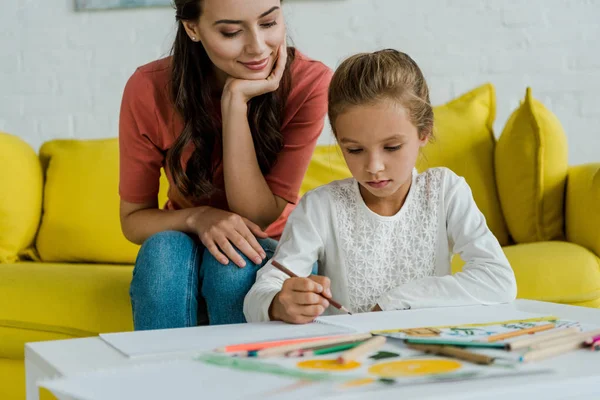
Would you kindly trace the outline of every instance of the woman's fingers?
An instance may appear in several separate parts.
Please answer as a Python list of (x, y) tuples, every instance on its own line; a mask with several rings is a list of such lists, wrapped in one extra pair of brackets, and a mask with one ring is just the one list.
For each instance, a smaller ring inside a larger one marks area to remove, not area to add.
[(217, 261), (226, 266), (229, 262), (229, 258), (226, 257), (219, 249), (215, 242), (211, 240), (205, 242), (203, 239), (202, 241), (205, 247)]
[(247, 228), (251, 231), (252, 234), (261, 238), (268, 238), (268, 234), (266, 233), (256, 224), (244, 217), (242, 217), (242, 219)]
[(231, 232), (228, 236), (229, 241), (234, 244), (237, 249), (245, 255), (248, 259), (252, 260), (255, 264), (260, 265), (265, 257), (261, 255), (265, 253), (262, 248), (251, 233), (247, 229), (247, 234), (241, 233), (237, 231)]
[(246, 262), (244, 260), (235, 249), (227, 237), (223, 235), (223, 236), (217, 239), (216, 242), (222, 252), (232, 261), (239, 267), (242, 268), (246, 266)]
[(267, 80), (271, 80), (276, 84), (277, 88), (283, 75), (287, 61), (287, 48), (285, 40), (279, 49), (277, 61), (275, 67), (272, 72), (269, 76)]

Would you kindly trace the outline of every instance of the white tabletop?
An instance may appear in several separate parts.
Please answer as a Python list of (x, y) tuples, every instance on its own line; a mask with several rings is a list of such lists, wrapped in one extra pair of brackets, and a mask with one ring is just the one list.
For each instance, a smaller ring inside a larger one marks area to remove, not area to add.
[[(421, 398), (504, 398), (508, 396), (534, 398), (541, 397), (562, 399), (593, 394), (600, 395), (600, 354), (585, 350), (579, 350), (544, 361), (543, 365), (556, 370), (556, 374), (448, 383), (425, 386), (406, 387), (401, 389), (403, 398), (414, 396)], [(128, 358), (97, 337), (81, 339), (28, 343), (25, 349), (27, 384), (27, 400), (38, 400), (36, 382), (51, 377), (58, 377), (105, 368), (141, 363), (141, 358)], [(525, 312), (543, 314), (600, 326), (600, 310), (596, 309), (525, 300), (519, 300), (506, 305), (432, 309), (386, 312), (384, 318), (377, 318), (374, 326), (370, 324), (369, 329), (385, 329), (497, 321), (513, 319), (509, 316)], [(352, 327), (364, 326), (365, 320), (371, 318), (368, 314), (350, 316), (325, 317), (328, 321)], [(377, 390), (378, 398), (390, 397), (392, 391), (400, 389)], [(144, 357), (145, 360), (168, 359), (174, 356), (163, 355)], [(223, 344), (235, 342), (230, 337), (223, 337)], [(205, 328), (188, 328), (197, 329), (200, 336)], [(206, 350), (211, 350), (214, 346), (214, 340)]]

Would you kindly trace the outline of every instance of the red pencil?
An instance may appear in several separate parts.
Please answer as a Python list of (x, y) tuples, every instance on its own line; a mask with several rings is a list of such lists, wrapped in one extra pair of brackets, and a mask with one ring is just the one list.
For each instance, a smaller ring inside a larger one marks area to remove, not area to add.
[[(285, 267), (278, 262), (274, 260), (271, 260), (272, 265), (289, 276), (292, 277), (298, 277), (297, 275), (290, 270)], [(331, 305), (340, 310), (350, 315), (352, 315), (352, 313), (346, 308), (335, 300), (326, 298), (330, 304)], [(322, 294), (320, 296), (324, 297)]]

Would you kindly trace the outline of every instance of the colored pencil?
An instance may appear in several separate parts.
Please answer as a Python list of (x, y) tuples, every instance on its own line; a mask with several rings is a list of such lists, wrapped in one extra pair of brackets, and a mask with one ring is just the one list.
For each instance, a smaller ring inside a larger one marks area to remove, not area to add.
[(540, 360), (581, 348), (583, 345), (583, 341), (573, 341), (547, 348), (532, 350), (528, 352), (521, 356), (519, 360), (522, 362), (526, 362)]
[(331, 345), (332, 344), (326, 345), (319, 345), (317, 344), (313, 347), (308, 348), (287, 353), (286, 356), (291, 357), (295, 357), (304, 355), (308, 355), (310, 352), (322, 350), (329, 349), (333, 347), (348, 345), (361, 344), (365, 340), (350, 340), (352, 341), (347, 341)]
[(410, 339), (405, 339), (405, 343), (418, 344), (447, 345), (462, 347), (470, 347), (489, 348), (506, 349), (506, 343), (490, 343), (486, 342), (466, 341), (448, 339), (432, 338), (418, 338)]
[(346, 351), (337, 359), (338, 363), (346, 364), (359, 358), (363, 356), (369, 352), (374, 351), (378, 349), (386, 343), (386, 337), (382, 336), (375, 336), (360, 345)]
[(510, 338), (524, 335), (543, 331), (555, 328), (555, 324), (546, 324), (544, 325), (537, 326), (530, 328), (524, 329), (516, 331), (498, 334), (492, 335), (484, 339), (488, 342), (494, 342)]
[(348, 350), (361, 345), (365, 341), (356, 341), (322, 348), (318, 349), (308, 350), (299, 350), (288, 354), (289, 357), (299, 356), (302, 357), (316, 356), (330, 354)]
[(574, 335), (538, 343), (531, 346), (530, 345), (531, 349), (541, 349), (548, 348), (564, 344), (566, 343), (577, 342), (584, 344), (586, 344), (587, 340), (591, 338), (600, 333), (600, 330), (591, 331), (578, 333)]
[(216, 352), (224, 352), (228, 353), (232, 352), (257, 351), (266, 348), (274, 347), (284, 345), (299, 343), (306, 343), (318, 341), (328, 339), (340, 337), (340, 335), (334, 335), (332, 336), (310, 337), (289, 339), (270, 341), (250, 343), (243, 343), (231, 345), (226, 346), (215, 349)]
[(598, 341), (600, 341), (600, 335), (595, 335), (595, 336), (587, 340), (586, 339), (586, 344), (592, 344)]
[[(265, 357), (282, 356), (293, 351), (313, 348), (317, 342), (311, 342), (309, 343), (300, 343), (281, 346), (263, 349), (258, 351), (256, 355), (258, 357)], [(361, 334), (356, 334), (341, 336), (336, 338), (328, 339), (319, 342), (320, 345), (332, 345), (346, 342), (369, 339), (373, 336), (369, 333), (365, 333)]]
[[(272, 265), (284, 273), (291, 277), (298, 277), (297, 275), (290, 270), (285, 267), (278, 262), (274, 260), (271, 260)], [(342, 311), (350, 315), (352, 315), (352, 313), (345, 307), (333, 299), (331, 298), (329, 299), (325, 298), (328, 300), (329, 304)], [(320, 296), (324, 297), (321, 293)]]
[(569, 328), (560, 328), (552, 330), (546, 333), (541, 333), (518, 339), (507, 344), (509, 350), (515, 350), (529, 347), (533, 345), (547, 341), (570, 336), (574, 335), (580, 332), (582, 330), (578, 327), (571, 327)]
[(412, 349), (434, 354), (439, 355), (447, 356), (478, 364), (485, 365), (494, 364), (494, 358), (486, 355), (475, 353), (471, 351), (457, 347), (441, 345), (433, 345), (411, 344), (410, 343), (406, 345)]

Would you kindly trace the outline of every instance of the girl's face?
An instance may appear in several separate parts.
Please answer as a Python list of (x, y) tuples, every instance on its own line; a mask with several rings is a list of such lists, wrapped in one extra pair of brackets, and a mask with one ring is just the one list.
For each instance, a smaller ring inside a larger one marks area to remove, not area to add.
[(389, 200), (393, 201), (398, 197), (404, 198), (412, 181), (412, 171), (415, 166), (420, 148), (427, 143), (427, 137), (419, 139), (418, 130), (410, 120), (407, 112), (402, 106), (390, 100), (384, 100), (371, 105), (353, 106), (336, 118), (335, 124), (336, 138), (342, 149), (345, 160), (351, 173), (361, 186), (361, 192), (366, 203), (376, 203), (382, 200)]
[(241, 79), (252, 80), (266, 79), (274, 67), (280, 45), (285, 41), (286, 29), (280, 0), (201, 0), (202, 14), (198, 21), (194, 22), (188, 21), (184, 23), (189, 36), (195, 36), (203, 45), (209, 57), (213, 63), (220, 82), (224, 83), (227, 76)]

